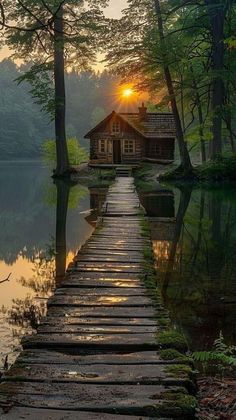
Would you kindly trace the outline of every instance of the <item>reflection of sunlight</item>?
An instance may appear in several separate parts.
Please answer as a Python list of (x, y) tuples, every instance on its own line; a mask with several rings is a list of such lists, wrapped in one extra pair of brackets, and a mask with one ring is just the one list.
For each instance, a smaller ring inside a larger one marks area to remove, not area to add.
[(128, 297), (122, 297), (118, 296), (120, 297), (114, 296), (103, 296), (105, 297), (101, 297), (98, 299), (98, 303), (100, 301), (104, 303), (111, 303), (116, 304), (127, 301), (128, 299)]
[[(161, 241), (153, 240), (152, 242), (156, 268), (159, 270), (164, 271), (166, 267), (166, 265), (170, 257), (170, 254), (172, 243), (171, 241)], [(178, 263), (180, 259), (180, 250), (178, 245), (177, 247), (175, 257), (175, 263)]]

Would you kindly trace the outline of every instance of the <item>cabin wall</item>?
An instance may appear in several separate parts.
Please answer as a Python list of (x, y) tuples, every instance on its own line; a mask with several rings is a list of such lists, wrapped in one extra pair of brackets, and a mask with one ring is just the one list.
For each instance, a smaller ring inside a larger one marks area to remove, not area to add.
[[(90, 141), (90, 163), (111, 164), (115, 163), (113, 156), (113, 142), (119, 141), (121, 163), (138, 163), (143, 159), (144, 155), (145, 148), (144, 141), (142, 137), (130, 135), (126, 133), (122, 136), (124, 137), (118, 136), (114, 137), (101, 133), (93, 136)], [(127, 141), (133, 143), (133, 152), (127, 150)]]
[(146, 158), (150, 159), (163, 160), (171, 161), (174, 160), (175, 146), (175, 139), (173, 138), (167, 138), (159, 139), (161, 138), (155, 139), (148, 139), (146, 142), (145, 152)]

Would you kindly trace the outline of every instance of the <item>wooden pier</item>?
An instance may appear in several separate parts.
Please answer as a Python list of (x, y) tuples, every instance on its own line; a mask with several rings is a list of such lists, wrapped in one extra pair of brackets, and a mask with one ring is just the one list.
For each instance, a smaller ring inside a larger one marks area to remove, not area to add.
[[(47, 315), (42, 321), (35, 335), (24, 337), (22, 344), (24, 349), (11, 369), (1, 378), (0, 393), (0, 420), (36, 419), (123, 420), (138, 420), (151, 418), (166, 419), (194, 419), (194, 398), (189, 395), (194, 388), (188, 360), (182, 355), (172, 348), (174, 344), (163, 343), (160, 338), (168, 327), (168, 315), (162, 305), (161, 298), (152, 297), (154, 290), (146, 289), (144, 284), (145, 270), (144, 248), (151, 247), (150, 239), (142, 235), (141, 222), (143, 215), (132, 177), (117, 177), (108, 192), (100, 224), (91, 237), (78, 253), (73, 263), (69, 266), (65, 280), (49, 300)], [(169, 353), (173, 355), (167, 358), (168, 350), (163, 354), (163, 348), (170, 348)]]

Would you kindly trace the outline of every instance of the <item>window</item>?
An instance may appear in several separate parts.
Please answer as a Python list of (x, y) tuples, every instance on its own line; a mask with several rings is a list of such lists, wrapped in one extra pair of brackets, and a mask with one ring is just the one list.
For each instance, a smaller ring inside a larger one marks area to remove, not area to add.
[(115, 133), (120, 133), (120, 122), (118, 121), (114, 121), (112, 124), (112, 132)]
[(132, 140), (124, 140), (124, 143), (123, 148), (124, 154), (133, 154), (134, 152), (134, 141)]
[(106, 140), (102, 139), (100, 139), (99, 142), (99, 151), (100, 153), (104, 153), (105, 154), (107, 150), (107, 144)]
[(149, 151), (150, 156), (154, 156), (153, 157), (157, 156), (161, 156), (162, 154), (162, 146), (157, 142), (152, 144), (151, 143), (149, 150)]

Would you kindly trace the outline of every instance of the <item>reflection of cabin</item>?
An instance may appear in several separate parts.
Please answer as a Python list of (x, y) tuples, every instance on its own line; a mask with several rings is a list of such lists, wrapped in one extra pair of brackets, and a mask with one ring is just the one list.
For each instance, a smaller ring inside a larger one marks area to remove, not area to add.
[(152, 240), (157, 241), (172, 241), (176, 224), (175, 213), (175, 206), (174, 195), (172, 191), (165, 190), (161, 190), (153, 193), (141, 193), (140, 198), (141, 203), (145, 210), (149, 219)]
[(136, 164), (143, 160), (156, 162), (169, 163), (174, 160), (175, 138), (175, 125), (172, 113), (148, 113), (146, 108), (143, 103), (138, 113), (117, 113), (114, 111), (89, 132), (84, 137), (90, 139), (90, 164)]
[(91, 213), (85, 218), (88, 223), (94, 227), (96, 226), (96, 224), (99, 214), (101, 213), (102, 207), (105, 201), (107, 192), (109, 190), (106, 188), (97, 188), (91, 187), (90, 189), (89, 187), (90, 197), (90, 203)]

